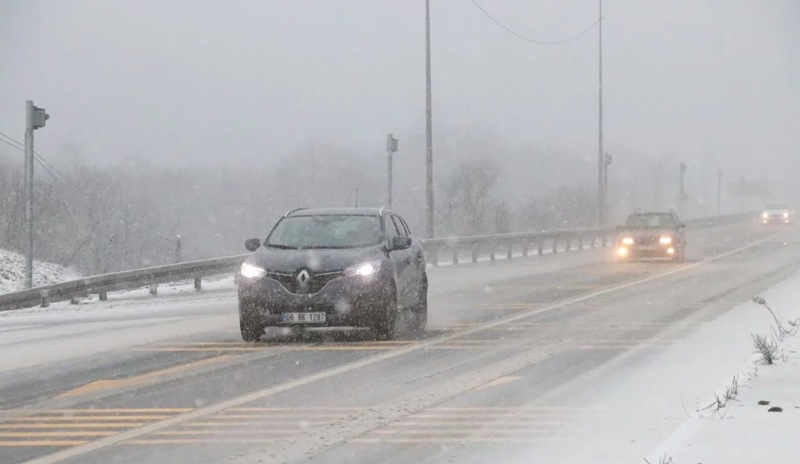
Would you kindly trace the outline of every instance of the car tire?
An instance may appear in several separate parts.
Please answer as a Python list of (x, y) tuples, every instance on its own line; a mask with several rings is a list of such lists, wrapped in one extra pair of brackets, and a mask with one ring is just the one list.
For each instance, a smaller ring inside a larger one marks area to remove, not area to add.
[(416, 306), (412, 308), (413, 322), (411, 329), (417, 332), (424, 332), (427, 326), (428, 306), (427, 296), (428, 290), (428, 283), (427, 274), (424, 274), (420, 285), (421, 287), (419, 297), (419, 301)]
[(240, 326), (240, 330), (242, 338), (245, 342), (257, 342), (264, 333), (265, 327), (253, 314), (248, 311), (243, 311), (240, 306), (239, 316)]
[(397, 304), (397, 298), (395, 288), (393, 284), (388, 284), (383, 292), (376, 311), (371, 328), (376, 338), (380, 340), (393, 340), (396, 334)]

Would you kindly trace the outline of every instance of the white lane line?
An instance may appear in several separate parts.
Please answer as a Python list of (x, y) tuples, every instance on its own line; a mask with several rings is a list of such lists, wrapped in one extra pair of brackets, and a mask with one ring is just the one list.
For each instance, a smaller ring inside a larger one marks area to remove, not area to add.
[(27, 461), (28, 464), (52, 464), (106, 448), (203, 417), (211, 415), (299, 387), (424, 349), (487, 329), (548, 312), (570, 305), (684, 272), (711, 262), (717, 261), (775, 239), (782, 234), (778, 233), (766, 238), (695, 263), (685, 265), (672, 270), (615, 286), (583, 296), (535, 309), (518, 313), (457, 332), (393, 350), (291, 381), (269, 387), (167, 419), (159, 422), (152, 423), (111, 436), (103, 438)]

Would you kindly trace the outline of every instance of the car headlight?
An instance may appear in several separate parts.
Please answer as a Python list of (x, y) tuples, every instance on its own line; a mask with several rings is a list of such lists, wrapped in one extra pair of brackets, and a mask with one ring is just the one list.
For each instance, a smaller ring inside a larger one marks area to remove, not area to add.
[(659, 243), (663, 245), (668, 245), (672, 243), (673, 241), (672, 237), (668, 236), (661, 236), (659, 240)]
[(621, 242), (623, 245), (627, 245), (629, 246), (634, 244), (634, 239), (631, 237), (624, 237)]
[(762, 213), (762, 219), (767, 219), (769, 216), (770, 215), (766, 212)]
[(257, 279), (258, 278), (263, 278), (266, 274), (266, 270), (258, 266), (251, 264), (247, 263), (243, 263), (241, 269), (241, 275), (247, 278)]
[(789, 213), (788, 212), (784, 212), (783, 215), (784, 218), (788, 218), (789, 217)]
[(350, 277), (355, 276), (365, 277), (369, 277), (375, 274), (380, 270), (381, 263), (380, 259), (376, 261), (373, 261), (359, 264), (345, 269), (345, 275)]

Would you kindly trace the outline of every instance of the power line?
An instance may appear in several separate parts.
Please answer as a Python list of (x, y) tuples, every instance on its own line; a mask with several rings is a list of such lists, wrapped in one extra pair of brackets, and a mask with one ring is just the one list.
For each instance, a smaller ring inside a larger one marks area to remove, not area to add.
[(574, 35), (560, 40), (548, 41), (533, 39), (523, 35), (513, 30), (502, 23), (494, 17), (483, 7), (475, 0), (471, 0), (474, 5), (490, 20), (510, 34), (522, 40), (539, 45), (553, 45), (562, 44), (576, 39), (586, 34), (596, 27), (600, 22), (599, 18), (586, 29)]

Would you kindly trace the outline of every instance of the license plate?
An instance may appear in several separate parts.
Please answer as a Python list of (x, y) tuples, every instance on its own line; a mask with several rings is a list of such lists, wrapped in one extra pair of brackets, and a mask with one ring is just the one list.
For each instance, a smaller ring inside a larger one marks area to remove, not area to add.
[(292, 324), (317, 323), (324, 323), (326, 320), (326, 313), (322, 312), (296, 313), (289, 312), (291, 313), (282, 313), (282, 322)]
[(659, 248), (656, 246), (651, 245), (648, 245), (644, 246), (640, 246), (639, 249), (641, 251), (655, 251)]

